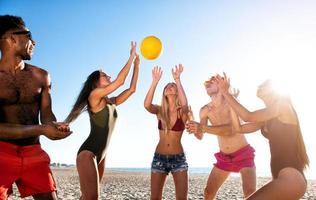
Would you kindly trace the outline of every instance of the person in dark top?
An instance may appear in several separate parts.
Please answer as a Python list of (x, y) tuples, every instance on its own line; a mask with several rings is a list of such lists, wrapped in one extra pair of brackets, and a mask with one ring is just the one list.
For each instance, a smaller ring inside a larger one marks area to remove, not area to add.
[[(236, 113), (233, 122), (233, 126), (236, 131), (242, 133), (250, 133), (261, 129), (262, 135), (269, 140), (271, 159), (270, 163), (273, 180), (258, 190), (247, 199), (267, 199), (271, 200), (288, 199), (300, 199), (304, 194), (306, 190), (307, 184), (303, 171), (308, 166), (309, 162), (300, 128), (298, 117), (288, 96), (281, 95), (274, 90), (272, 82), (268, 80), (258, 87), (257, 96), (264, 101), (266, 108), (251, 112), (241, 105), (229, 92), (229, 81), (226, 76), (224, 73), (225, 78), (223, 79), (217, 76), (217, 82), (221, 92), (229, 104)], [(239, 124), (238, 116), (246, 122), (251, 122), (243, 125)]]
[(0, 200), (7, 200), (12, 192), (12, 184), (16, 183), (22, 198), (30, 196), (37, 200), (56, 200), (56, 185), (51, 171), (49, 167), (50, 159), (47, 153), (41, 147), (39, 136), (43, 135), (52, 140), (62, 139), (66, 137), (71, 133), (67, 124), (61, 123), (55, 123), (56, 119), (51, 107), (51, 97), (50, 95), (51, 85), (48, 72), (38, 67), (25, 63), (24, 60), (31, 60), (35, 46), (35, 42), (21, 17), (8, 15), (2, 15), (0, 18), (0, 49), (1, 53), (0, 66)]
[[(105, 161), (107, 149), (109, 144), (117, 116), (116, 107), (124, 102), (135, 92), (138, 76), (140, 60), (138, 55), (136, 53), (136, 43), (132, 41), (131, 45), (130, 56), (126, 64), (119, 73), (116, 79), (112, 82), (110, 76), (100, 70), (95, 71), (89, 75), (71, 111), (64, 122), (70, 123), (75, 120), (84, 110), (88, 110), (91, 128), (90, 134), (80, 148), (77, 155), (77, 169), (79, 174), (80, 184), (82, 195), (80, 199), (83, 200), (98, 199), (100, 190), (99, 185), (103, 175), (105, 167)], [(134, 63), (134, 69), (130, 87), (115, 97), (107, 97), (113, 92), (123, 85), (130, 70), (132, 63)]]
[(156, 115), (158, 119), (158, 126), (160, 139), (155, 151), (151, 169), (151, 199), (162, 199), (162, 193), (164, 184), (167, 176), (170, 172), (172, 173), (175, 185), (176, 199), (187, 199), (188, 187), (188, 173), (187, 175), (188, 166), (181, 142), (182, 135), (185, 128), (185, 123), (187, 119), (188, 108), (186, 96), (180, 80), (180, 76), (183, 71), (183, 66), (180, 64), (175, 67), (172, 71), (172, 73), (175, 83), (168, 83), (164, 88), (161, 106), (152, 104), (154, 93), (162, 74), (161, 68), (157, 66), (152, 69), (152, 83), (144, 101), (144, 106), (148, 112)]

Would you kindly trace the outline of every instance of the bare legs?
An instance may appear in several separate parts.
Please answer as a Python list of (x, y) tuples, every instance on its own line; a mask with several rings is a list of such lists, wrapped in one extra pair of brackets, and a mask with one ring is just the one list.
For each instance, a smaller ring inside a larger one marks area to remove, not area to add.
[(175, 185), (176, 199), (177, 200), (187, 200), (188, 192), (188, 174), (186, 169), (185, 171), (181, 171), (172, 173)]
[(256, 167), (250, 168), (246, 167), (248, 168), (244, 168), (240, 171), (242, 182), (242, 186), (245, 199), (246, 198), (250, 196), (250, 195), (256, 191)]
[(83, 151), (78, 154), (77, 159), (77, 169), (79, 174), (81, 191), (82, 193), (81, 200), (96, 200), (99, 198), (100, 188), (101, 187), (99, 187), (102, 176), (104, 172), (104, 168), (105, 164), (104, 160), (99, 163), (101, 164), (97, 165), (97, 164), (95, 155), (91, 152), (86, 150)]
[(151, 200), (160, 200), (162, 199), (162, 195), (163, 187), (164, 186), (167, 175), (166, 173), (161, 173), (157, 172), (155, 173), (151, 172)]
[(301, 198), (304, 194), (306, 190), (307, 186), (307, 184), (302, 174), (297, 170), (293, 168), (283, 168), (279, 173), (277, 178), (273, 180), (261, 188), (248, 198), (248, 200), (262, 200), (266, 199), (273, 200), (283, 199), (290, 200), (297, 200)]
[(204, 199), (207, 200), (212, 200), (214, 199), (216, 195), (218, 190), (227, 178), (230, 173), (226, 171), (220, 169), (214, 166), (209, 176), (206, 187), (204, 191)]
[[(176, 199), (179, 200), (187, 200), (188, 190), (188, 177), (187, 170), (184, 171), (174, 172), (172, 174), (174, 180), (176, 193)], [(151, 176), (151, 200), (161, 200), (162, 198), (163, 187), (165, 183), (167, 175), (166, 173), (158, 173), (160, 172), (153, 173), (152, 171)]]
[[(205, 200), (211, 200), (215, 199), (217, 192), (221, 186), (225, 181), (229, 175), (231, 173), (220, 169), (214, 166), (209, 176), (206, 187), (204, 191), (204, 196)], [(256, 189), (256, 175), (255, 168), (243, 168), (240, 172), (241, 174), (244, 196), (247, 197), (253, 193)]]

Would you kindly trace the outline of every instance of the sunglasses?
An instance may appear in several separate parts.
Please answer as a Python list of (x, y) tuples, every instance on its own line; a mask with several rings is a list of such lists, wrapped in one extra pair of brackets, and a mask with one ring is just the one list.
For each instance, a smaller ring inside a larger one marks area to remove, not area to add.
[(17, 35), (27, 35), (27, 36), (30, 40), (34, 40), (32, 38), (32, 35), (30, 31), (24, 30), (23, 31), (19, 31), (13, 32), (10, 34)]

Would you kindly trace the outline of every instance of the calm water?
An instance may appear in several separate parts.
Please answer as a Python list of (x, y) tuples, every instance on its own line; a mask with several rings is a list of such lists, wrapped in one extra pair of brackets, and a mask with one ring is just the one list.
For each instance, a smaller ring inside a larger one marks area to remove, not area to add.
[[(107, 168), (108, 171), (121, 172), (141, 172), (150, 173), (150, 168)], [(206, 167), (189, 167), (189, 173), (192, 174), (209, 174), (211, 169), (212, 168)], [(233, 173), (233, 175), (238, 175), (238, 173)], [(257, 174), (260, 176), (262, 176), (262, 174)], [(264, 175), (267, 176), (269, 175)]]

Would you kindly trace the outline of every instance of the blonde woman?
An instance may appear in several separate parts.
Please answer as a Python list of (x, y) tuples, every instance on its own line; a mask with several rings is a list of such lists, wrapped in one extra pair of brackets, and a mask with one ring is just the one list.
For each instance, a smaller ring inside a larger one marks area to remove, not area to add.
[(186, 96), (180, 80), (180, 76), (183, 71), (183, 66), (181, 65), (176, 65), (172, 72), (173, 77), (175, 82), (169, 83), (164, 87), (161, 105), (154, 105), (152, 102), (155, 90), (162, 75), (162, 71), (160, 67), (157, 66), (152, 69), (152, 83), (148, 92), (145, 98), (144, 105), (147, 111), (157, 116), (158, 120), (159, 138), (159, 142), (156, 148), (151, 168), (151, 199), (162, 199), (162, 192), (167, 175), (171, 172), (174, 180), (176, 195), (176, 199), (187, 199), (188, 187), (188, 173), (187, 175), (188, 166), (181, 142), (181, 138), (185, 127), (185, 123), (187, 120), (187, 115), (188, 109)]

